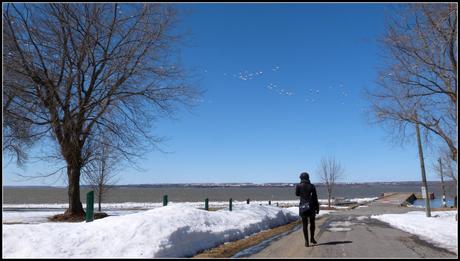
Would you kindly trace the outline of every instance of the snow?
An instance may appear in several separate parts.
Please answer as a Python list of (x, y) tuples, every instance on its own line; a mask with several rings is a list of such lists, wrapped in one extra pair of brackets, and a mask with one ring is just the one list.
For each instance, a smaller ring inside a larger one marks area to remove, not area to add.
[(415, 235), (426, 241), (430, 242), (439, 247), (447, 249), (458, 254), (458, 223), (455, 219), (456, 211), (431, 211), (432, 217), (426, 217), (426, 213), (423, 211), (413, 211), (403, 214), (393, 214), (373, 215), (372, 218), (388, 223), (394, 227)]
[[(62, 214), (68, 206), (68, 204), (3, 204), (3, 215), (2, 219), (3, 223), (27, 223), (32, 224), (48, 222), (48, 217), (58, 214)], [(130, 214), (158, 208), (163, 207), (162, 203), (140, 202), (126, 202), (122, 203), (102, 203), (102, 212), (106, 213), (110, 216), (117, 215), (115, 216)], [(286, 207), (291, 206), (296, 214), (298, 213), (298, 200), (284, 200), (280, 201), (272, 201), (272, 207), (277, 205)], [(168, 202), (168, 206), (174, 206), (178, 204), (185, 204), (192, 207), (199, 208), (204, 208), (204, 202)], [(228, 208), (228, 201), (219, 201), (217, 202), (209, 202), (209, 208)], [(257, 205), (268, 206), (268, 201), (250, 201), (250, 205)], [(235, 207), (248, 205), (246, 201), (233, 201), (233, 206)], [(345, 209), (348, 207), (334, 206), (338, 209)], [(328, 212), (323, 212), (326, 210), (321, 210), (320, 215)], [(87, 204), (82, 204), (85, 209)], [(325, 207), (327, 205), (320, 205)]]
[[(332, 208), (339, 209), (347, 209), (350, 207), (346, 206), (341, 206), (331, 205)], [(328, 205), (320, 205), (320, 207), (328, 207)]]
[[(124, 202), (122, 203), (102, 203), (101, 206), (103, 210), (107, 210), (134, 209), (152, 209), (162, 207), (162, 202)], [(68, 207), (68, 203), (49, 203), (45, 204), (3, 204), (3, 209), (65, 209)], [(272, 200), (271, 203), (273, 205), (279, 204), (279, 206), (298, 206), (300, 200)], [(221, 208), (228, 207), (229, 201), (210, 201), (208, 206), (212, 207)], [(197, 207), (204, 208), (204, 202), (177, 202), (169, 201), (168, 205), (182, 204), (186, 204)], [(347, 199), (347, 201), (358, 203), (358, 204), (372, 201), (378, 198), (354, 198), (352, 199)], [(251, 200), (249, 204), (264, 205), (268, 205), (268, 200), (261, 201)], [(234, 200), (232, 204), (234, 206), (243, 205), (247, 205), (246, 201), (238, 201)], [(327, 199), (318, 199), (319, 203), (323, 206), (327, 203)], [(86, 208), (86, 204), (84, 202), (82, 207)], [(340, 208), (339, 206), (331, 206), (336, 207)], [(346, 208), (348, 207), (341, 207)]]
[[(6, 224), (17, 223), (37, 224), (40, 223), (49, 222), (48, 217), (50, 217), (59, 214), (63, 214), (64, 210), (59, 211), (53, 210), (52, 211), (48, 210), (44, 210), (40, 211), (3, 211), (2, 216), (2, 223)], [(117, 216), (129, 214), (136, 213), (143, 210), (113, 210), (109, 211), (103, 211), (110, 216)]]
[(340, 232), (351, 231), (351, 228), (343, 227), (332, 227), (328, 228), (329, 231), (336, 232)]
[(231, 212), (226, 209), (215, 211), (208, 211), (202, 210), (188, 204), (175, 204), (173, 205), (121, 216), (113, 216), (101, 219), (88, 223), (83, 222), (73, 223), (55, 223), (3, 225), (3, 257), (115, 257), (191, 257), (199, 251), (219, 245), (225, 242), (236, 240), (260, 231), (272, 228), (298, 219), (298, 215), (289, 209), (272, 206), (260, 206), (255, 204), (234, 206)]
[[(103, 210), (110, 209), (108, 210), (118, 209), (116, 210), (125, 209), (151, 209), (158, 208), (163, 206), (163, 202), (124, 202), (122, 203), (102, 203), (101, 206)], [(65, 209), (68, 207), (68, 203), (49, 203), (47, 204), (3, 204), (3, 208), (10, 209)], [(196, 207), (204, 208), (204, 202), (177, 202), (169, 201), (167, 205), (185, 204)], [(272, 205), (276, 205), (277, 203), (281, 206), (286, 205), (297, 205), (300, 200), (279, 200), (277, 201), (271, 201)], [(220, 208), (228, 207), (229, 201), (209, 201), (209, 207), (213, 207)], [(268, 200), (264, 201), (250, 201), (250, 204), (264, 205), (268, 205)], [(235, 200), (231, 203), (235, 206), (241, 205), (245, 205), (248, 203), (245, 201), (237, 201)], [(83, 207), (86, 208), (86, 204), (82, 203)]]
[(328, 229), (329, 231), (338, 232), (351, 231), (351, 228), (348, 228), (354, 224), (355, 223), (353, 223), (349, 221), (337, 221), (335, 222), (331, 222), (329, 225)]
[(355, 202), (359, 204), (365, 203), (377, 200), (379, 198), (377, 197), (373, 197), (369, 198), (357, 198), (349, 199), (350, 202)]
[[(49, 203), (45, 204), (3, 204), (3, 215), (2, 219), (3, 223), (31, 223), (29, 224), (48, 222), (47, 217), (63, 213), (68, 206), (67, 203)], [(125, 215), (158, 208), (163, 207), (162, 202), (124, 202), (122, 203), (102, 203), (102, 211), (111, 216), (114, 215)], [(278, 200), (270, 202), (272, 206), (289, 207), (293, 207), (297, 215), (299, 200)], [(204, 208), (204, 202), (174, 202), (170, 201), (167, 206), (173, 206), (179, 204), (185, 204), (197, 208)], [(228, 208), (228, 201), (212, 201), (208, 203), (210, 208)], [(257, 205), (268, 206), (268, 201), (250, 201), (250, 205)], [(350, 199), (350, 201), (357, 202), (366, 202), (376, 199), (374, 198), (360, 198), (358, 199)], [(247, 201), (233, 201), (233, 205), (234, 207), (247, 205)], [(331, 205), (331, 207), (338, 209), (347, 209), (347, 206), (339, 206)], [(320, 199), (319, 202), (327, 202), (327, 199)], [(328, 212), (323, 212), (326, 210), (321, 210), (320, 215)], [(327, 207), (327, 205), (319, 205), (322, 207)], [(83, 203), (83, 207), (86, 208), (86, 204)]]
[[(255, 233), (294, 221), (299, 219), (298, 212), (298, 200), (281, 200), (275, 201), (269, 206), (267, 201), (251, 201), (249, 205), (244, 201), (233, 201), (233, 212), (228, 211), (228, 201), (210, 202), (209, 208), (221, 208), (217, 211), (204, 211), (204, 202), (169, 202), (167, 207), (163, 207), (161, 202), (142, 202), (102, 203), (102, 209), (110, 216), (88, 223), (83, 222), (73, 223), (56, 223), (48, 222), (47, 217), (57, 214), (62, 214), (68, 204), (4, 204), (2, 216), (3, 226), (3, 257), (10, 257), (134, 257), (189, 257), (202, 250), (214, 247), (221, 244), (243, 238)], [(332, 210), (320, 210), (319, 217), (335, 211)]]
[(347, 226), (351, 226), (355, 223), (353, 223), (349, 221), (335, 221), (337, 222), (332, 222), (328, 225), (332, 227)]
[(366, 216), (360, 216), (356, 218), (358, 221), (362, 221), (367, 219), (370, 217)]
[(47, 222), (47, 217), (49, 217), (57, 214), (61, 214), (64, 212), (60, 211), (26, 211), (22, 212), (16, 211), (4, 211), (2, 214), (2, 222), (5, 223), (27, 223), (31, 224), (36, 223), (40, 223)]

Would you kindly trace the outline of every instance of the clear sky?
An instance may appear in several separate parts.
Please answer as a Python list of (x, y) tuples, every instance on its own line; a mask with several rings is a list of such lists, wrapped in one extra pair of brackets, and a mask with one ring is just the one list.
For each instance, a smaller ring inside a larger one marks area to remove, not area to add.
[[(160, 147), (168, 153), (156, 151), (146, 154), (140, 165), (142, 171), (126, 168), (119, 175), (121, 184), (158, 183), (241, 182), (297, 182), (300, 172), (308, 170), (314, 183), (319, 181), (316, 171), (321, 157), (334, 156), (345, 168), (344, 182), (391, 181), (420, 180), (420, 169), (415, 142), (402, 147), (389, 142), (388, 136), (381, 127), (368, 124), (364, 110), (369, 106), (363, 96), (363, 89), (375, 85), (377, 67), (382, 63), (376, 40), (383, 32), (386, 5), (380, 4), (183, 4), (178, 6), (182, 15), (179, 29), (190, 33), (186, 39), (187, 45), (181, 49), (182, 64), (200, 78), (199, 86), (206, 91), (198, 105), (190, 111), (180, 110), (173, 119), (163, 119), (157, 123), (156, 133), (169, 139)], [(4, 167), (3, 185), (46, 185), (48, 181), (23, 181), (12, 173), (26, 173), (45, 172), (51, 170), (46, 162), (29, 164), (22, 171), (11, 163)], [(428, 180), (438, 179), (428, 168)]]

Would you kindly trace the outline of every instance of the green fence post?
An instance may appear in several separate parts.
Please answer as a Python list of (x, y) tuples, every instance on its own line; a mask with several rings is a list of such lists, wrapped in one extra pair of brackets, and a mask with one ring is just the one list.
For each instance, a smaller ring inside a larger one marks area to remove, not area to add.
[(86, 206), (86, 222), (90, 222), (94, 220), (94, 191), (91, 191), (87, 193)]
[(209, 200), (207, 197), (205, 200), (205, 210), (208, 211), (209, 209)]
[(232, 198), (230, 198), (229, 203), (229, 211), (232, 211)]
[(168, 202), (168, 195), (164, 195), (163, 198), (163, 206), (167, 206)]

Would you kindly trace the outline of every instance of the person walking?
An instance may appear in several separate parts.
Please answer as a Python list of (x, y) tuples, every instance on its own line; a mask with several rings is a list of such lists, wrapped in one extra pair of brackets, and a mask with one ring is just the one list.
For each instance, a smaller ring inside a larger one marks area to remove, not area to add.
[[(319, 213), (319, 204), (316, 189), (314, 185), (310, 181), (308, 172), (303, 172), (300, 176), (301, 182), (296, 185), (296, 196), (300, 196), (299, 213), (300, 217), (301, 215), (303, 226), (303, 230), (305, 241), (305, 246), (309, 248), (310, 242), (317, 245), (317, 243), (314, 237), (315, 229), (315, 215)], [(310, 233), (311, 239), (309, 242), (308, 229), (308, 221), (310, 221)]]

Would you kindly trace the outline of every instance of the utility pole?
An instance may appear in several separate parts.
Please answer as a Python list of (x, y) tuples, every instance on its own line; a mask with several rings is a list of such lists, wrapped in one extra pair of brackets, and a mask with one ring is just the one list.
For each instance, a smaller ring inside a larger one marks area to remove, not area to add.
[(442, 200), (442, 207), (447, 207), (446, 200), (445, 186), (444, 185), (443, 177), (442, 162), (440, 157), (438, 160), (439, 164), (441, 179), (442, 193), (443, 191)]
[(422, 185), (425, 189), (425, 191), (424, 192), (422, 188), (422, 193), (425, 193), (426, 211), (426, 215), (427, 217), (431, 217), (431, 213), (430, 206), (427, 183), (425, 170), (424, 159), (423, 155), (422, 146), (420, 135), (419, 123), (417, 121), (416, 123), (416, 132), (418, 147), (419, 156), (421, 168), (422, 178)]

